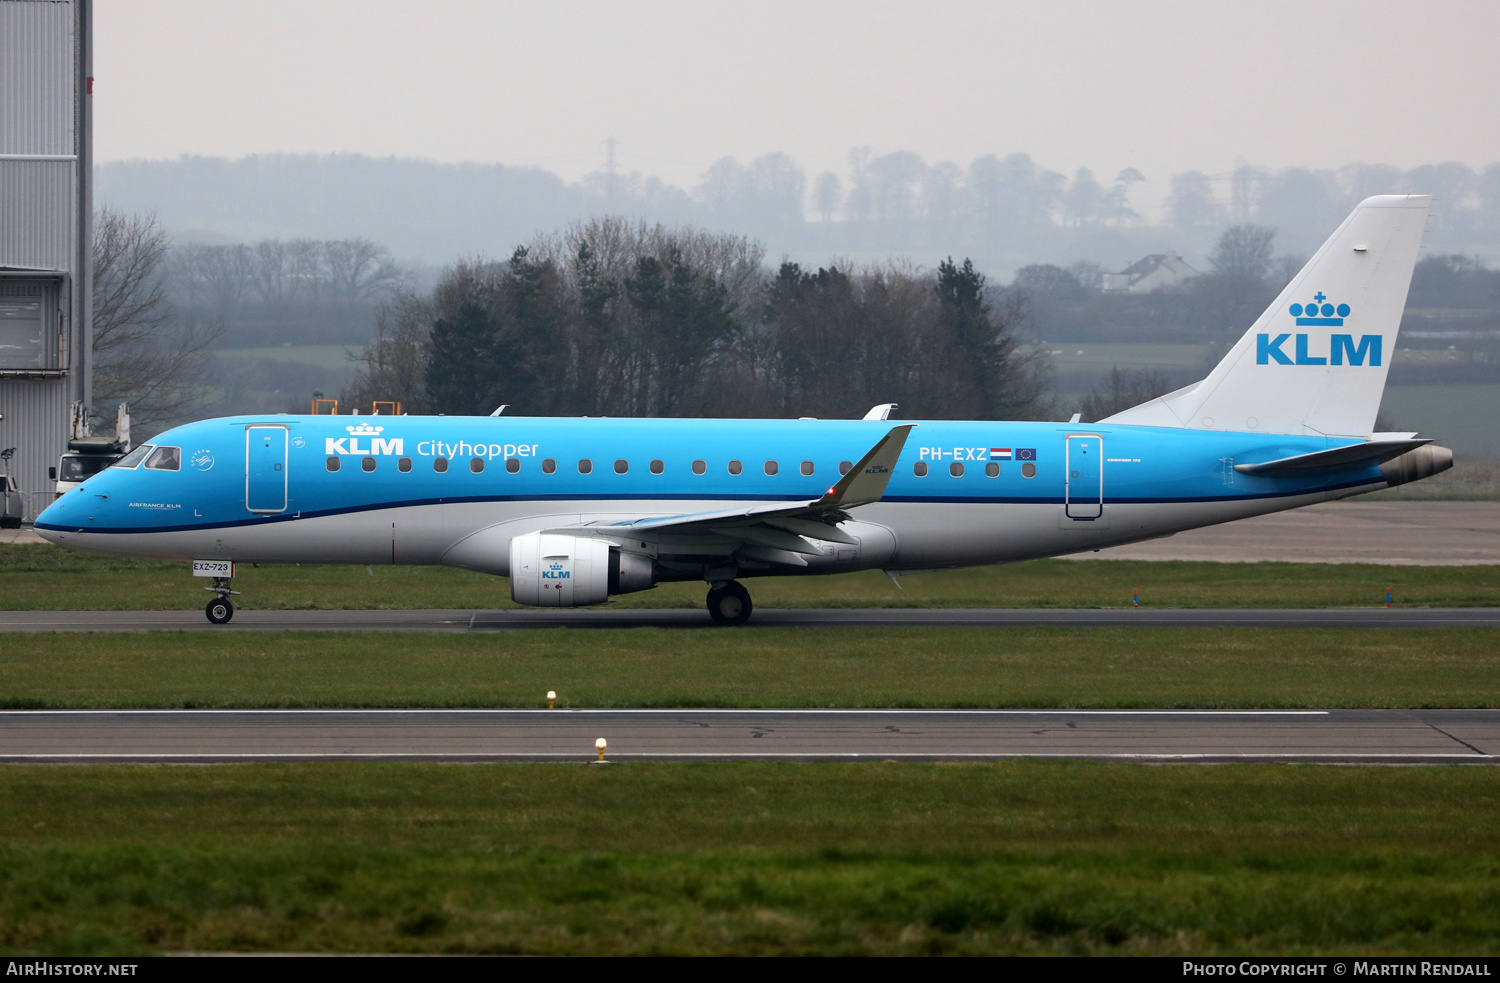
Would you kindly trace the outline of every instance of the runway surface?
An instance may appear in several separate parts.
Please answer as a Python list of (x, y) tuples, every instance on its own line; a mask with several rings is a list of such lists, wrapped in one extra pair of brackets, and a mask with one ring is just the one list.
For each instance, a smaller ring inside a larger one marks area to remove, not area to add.
[[(703, 609), (605, 609), (569, 610), (237, 611), (229, 625), (211, 625), (200, 611), (36, 611), (0, 612), (0, 633), (30, 632), (251, 631), (406, 631), (448, 633), (487, 632), (565, 627), (603, 629), (642, 627), (710, 629), (715, 627)], [(1500, 608), (1216, 609), (853, 609), (757, 609), (750, 626), (816, 627), (1002, 627), (1035, 626), (1092, 627), (1346, 627), (1383, 628), (1500, 627)]]
[(0, 711), (0, 762), (135, 762), (210, 763), (289, 760), (586, 761), (595, 758), (594, 740), (605, 737), (610, 760), (974, 760), (1022, 756), (1156, 762), (1298, 762), (1408, 764), (1500, 763), (1500, 711), (1112, 711), (540, 710), (352, 710), (332, 711)]
[(1500, 564), (1500, 502), (1395, 501), (1377, 502), (1352, 501), (1321, 504), (1179, 533), (1170, 538), (1076, 554), (1067, 559), (1250, 562), (1348, 563), (1449, 566)]

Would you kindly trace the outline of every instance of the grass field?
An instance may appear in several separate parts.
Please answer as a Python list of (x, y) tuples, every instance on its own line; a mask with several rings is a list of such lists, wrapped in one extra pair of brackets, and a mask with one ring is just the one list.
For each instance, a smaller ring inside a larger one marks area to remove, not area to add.
[(1386, 389), (1380, 412), (1402, 428), (1417, 430), (1452, 448), (1457, 456), (1494, 461), (1500, 458), (1500, 433), (1493, 423), (1500, 415), (1500, 385), (1490, 384), (1395, 385)]
[(1500, 945), (1500, 792), (1491, 769), (1342, 769), (1301, 766), (1150, 767), (1110, 764), (1014, 761), (991, 764), (480, 765), (332, 764), (165, 767), (8, 767), (0, 770), (0, 949), (7, 953), (136, 953), (171, 950), (746, 954), (1103, 953), (1132, 954), (1494, 953)]
[[(1201, 369), (1204, 375), (1212, 367), (1207, 361), (1211, 352), (1210, 346), (1204, 344), (1053, 342), (1036, 346), (1049, 352), (1051, 363), (1060, 371), (1094, 371), (1102, 374), (1115, 367), (1123, 369)], [(1460, 363), (1464, 356), (1458, 352), (1404, 348), (1398, 348), (1392, 355), (1391, 366), (1422, 366)], [(268, 350), (255, 350), (256, 355)]]
[(556, 690), (563, 708), (670, 707), (1177, 708), (1500, 707), (1500, 633), (1489, 629), (1343, 629), (921, 628), (750, 628), (732, 631), (554, 629), (481, 634), (302, 632), (11, 635), (0, 653), (0, 706), (15, 709), (397, 707), (544, 707), (544, 693)]
[[(1500, 435), (1490, 423), (1500, 415), (1500, 384), (1449, 383), (1429, 385), (1391, 385), (1386, 388), (1380, 413), (1403, 430), (1417, 430), (1452, 448), (1461, 459), (1500, 461)], [(1101, 377), (1112, 368), (1160, 370), (1183, 382), (1206, 375), (1208, 346), (1193, 344), (1108, 344), (1050, 342), (1042, 347), (1051, 353), (1049, 361), (1069, 387), (1080, 391), (1060, 393), (1067, 406), (1073, 407), (1089, 387), (1082, 382), (1092, 374)], [(1461, 362), (1464, 356), (1457, 352), (1401, 348), (1392, 353), (1392, 366), (1430, 366)]]
[(1048, 352), (1050, 364), (1060, 372), (1090, 372), (1105, 373), (1116, 367), (1123, 369), (1201, 369), (1205, 375), (1209, 367), (1205, 362), (1209, 348), (1204, 345), (1179, 344), (1105, 343), (1077, 343), (1049, 342), (1038, 347)]
[[(1388, 586), (1403, 606), (1492, 606), (1500, 604), (1500, 565), (1462, 567), (1118, 561), (1081, 564), (1075, 561), (1047, 560), (906, 576), (900, 590), (879, 571), (827, 577), (746, 579), (757, 606), (790, 608), (915, 607), (1119, 608), (1132, 606), (1132, 591), (1138, 591), (1142, 605), (1168, 608), (1361, 607), (1383, 605)], [(191, 577), (187, 563), (119, 560), (34, 544), (0, 545), (0, 610), (191, 610), (206, 604), (205, 581)], [(245, 609), (511, 609), (508, 580), (446, 568), (374, 567), (372, 576), (359, 566), (240, 566), (234, 581)], [(701, 608), (705, 589), (702, 583), (680, 583), (615, 598), (609, 603), (618, 608)]]

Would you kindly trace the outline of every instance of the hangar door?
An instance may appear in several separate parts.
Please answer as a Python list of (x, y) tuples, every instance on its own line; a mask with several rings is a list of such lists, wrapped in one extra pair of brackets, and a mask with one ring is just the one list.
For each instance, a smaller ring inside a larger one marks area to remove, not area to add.
[(0, 279), (0, 371), (46, 371), (61, 369), (58, 300), (60, 284), (59, 280), (38, 280)]

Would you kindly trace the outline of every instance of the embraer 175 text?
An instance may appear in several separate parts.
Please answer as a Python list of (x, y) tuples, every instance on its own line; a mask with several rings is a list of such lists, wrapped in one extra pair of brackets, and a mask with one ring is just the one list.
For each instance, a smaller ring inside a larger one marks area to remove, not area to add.
[(36, 520), (39, 533), (56, 544), (115, 555), (189, 560), (198, 575), (214, 577), (208, 618), (221, 624), (230, 618), (234, 563), (446, 564), (509, 577), (512, 597), (521, 604), (556, 607), (592, 605), (666, 581), (706, 580), (708, 613), (719, 623), (742, 624), (752, 612), (744, 577), (821, 574), (880, 568), (894, 574), (1060, 555), (1170, 535), (1182, 530), (1323, 502), (1427, 477), (1452, 466), (1451, 452), (1411, 433), (1372, 433), (1431, 198), (1377, 196), (1364, 200), (1204, 380), (1092, 424), (922, 421), (891, 426), (879, 407), (861, 421), (278, 416), (217, 419), (173, 428), (59, 499)]

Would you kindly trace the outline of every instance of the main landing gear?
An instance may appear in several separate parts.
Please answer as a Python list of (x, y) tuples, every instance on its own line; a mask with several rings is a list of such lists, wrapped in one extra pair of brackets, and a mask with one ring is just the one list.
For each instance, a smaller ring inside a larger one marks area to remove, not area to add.
[(748, 590), (736, 581), (728, 581), (712, 586), (707, 595), (706, 604), (709, 613), (714, 622), (720, 625), (742, 625), (748, 620), (754, 608)]
[(238, 595), (238, 591), (231, 590), (229, 586), (230, 578), (215, 577), (213, 586), (204, 589), (214, 592), (217, 596), (206, 605), (205, 612), (208, 620), (214, 624), (226, 624), (233, 618), (234, 608), (228, 595)]

